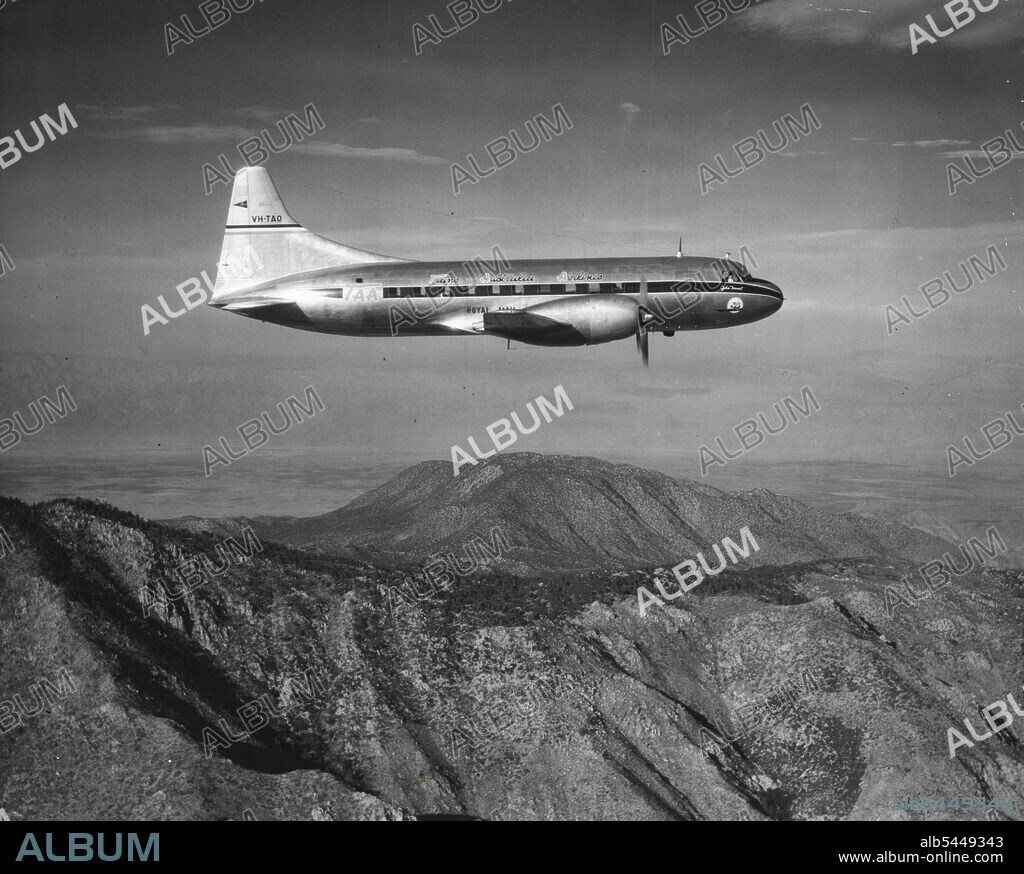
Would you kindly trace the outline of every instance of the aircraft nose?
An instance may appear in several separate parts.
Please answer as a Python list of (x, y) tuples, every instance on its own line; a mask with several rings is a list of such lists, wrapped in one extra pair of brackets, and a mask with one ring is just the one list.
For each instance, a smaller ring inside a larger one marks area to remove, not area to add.
[(767, 280), (760, 280), (761, 289), (764, 295), (767, 299), (765, 303), (767, 315), (773, 315), (781, 308), (784, 302), (784, 296), (780, 287), (776, 284)]

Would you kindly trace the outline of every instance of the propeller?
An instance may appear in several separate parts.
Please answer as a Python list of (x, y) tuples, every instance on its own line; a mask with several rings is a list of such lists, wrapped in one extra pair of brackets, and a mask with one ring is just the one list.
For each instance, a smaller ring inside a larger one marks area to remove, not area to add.
[(649, 349), (649, 336), (645, 322), (645, 315), (648, 303), (648, 285), (645, 277), (642, 277), (639, 305), (637, 312), (638, 323), (636, 337), (637, 349), (641, 356), (644, 368), (648, 368), (650, 360)]

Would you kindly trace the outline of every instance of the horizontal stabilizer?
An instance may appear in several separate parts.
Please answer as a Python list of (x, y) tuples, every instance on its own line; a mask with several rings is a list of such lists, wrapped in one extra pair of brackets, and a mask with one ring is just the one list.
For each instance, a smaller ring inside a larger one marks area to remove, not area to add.
[(274, 305), (281, 305), (294, 303), (294, 301), (287, 299), (255, 298), (235, 301), (217, 305), (219, 309), (235, 312), (256, 309)]
[(291, 300), (249, 300), (251, 301), (223, 304), (213, 303), (215, 307), (253, 319), (310, 330), (314, 329), (311, 320), (297, 303)]

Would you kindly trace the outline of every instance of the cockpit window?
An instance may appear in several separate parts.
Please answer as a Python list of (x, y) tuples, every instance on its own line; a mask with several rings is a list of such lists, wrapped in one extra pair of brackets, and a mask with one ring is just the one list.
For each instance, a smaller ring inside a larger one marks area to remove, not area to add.
[(727, 271), (724, 265), (717, 262), (705, 265), (698, 269), (694, 277), (694, 282), (709, 284), (719, 284), (729, 279)]
[(694, 272), (691, 282), (715, 285), (726, 283), (749, 282), (752, 276), (745, 266), (737, 262), (723, 258), (723, 259), (705, 262)]
[(736, 278), (743, 281), (748, 281), (752, 278), (749, 270), (743, 264), (732, 261), (727, 261), (726, 264), (731, 270), (733, 274), (732, 278)]

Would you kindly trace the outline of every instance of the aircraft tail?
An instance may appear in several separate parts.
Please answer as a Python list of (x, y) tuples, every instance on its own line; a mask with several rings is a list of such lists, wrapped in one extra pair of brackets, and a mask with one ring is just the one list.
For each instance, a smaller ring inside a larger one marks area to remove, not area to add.
[(294, 220), (285, 206), (267, 170), (260, 166), (242, 168), (235, 177), (212, 302), (238, 291), (287, 275), (330, 266), (343, 267), (348, 264), (391, 262), (403, 260), (351, 248), (311, 233)]

